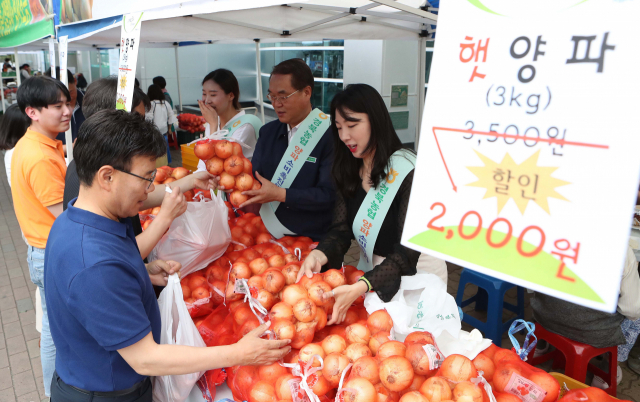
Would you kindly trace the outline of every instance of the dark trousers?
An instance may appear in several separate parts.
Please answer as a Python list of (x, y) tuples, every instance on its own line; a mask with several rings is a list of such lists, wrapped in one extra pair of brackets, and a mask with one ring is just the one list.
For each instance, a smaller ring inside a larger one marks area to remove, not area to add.
[(57, 374), (57, 372), (54, 372), (51, 387), (51, 402), (89, 402), (93, 401), (106, 402), (152, 402), (152, 386), (149, 377), (141, 383), (127, 390), (110, 392), (95, 392), (83, 390), (64, 383)]

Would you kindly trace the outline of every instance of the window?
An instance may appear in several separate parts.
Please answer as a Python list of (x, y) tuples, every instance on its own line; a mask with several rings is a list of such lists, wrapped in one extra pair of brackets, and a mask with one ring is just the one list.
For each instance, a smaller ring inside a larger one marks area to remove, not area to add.
[(326, 40), (322, 41), (285, 42), (266, 44), (261, 44), (261, 62), (262, 82), (265, 104), (271, 104), (266, 97), (270, 73), (274, 66), (285, 60), (296, 58), (303, 59), (311, 69), (314, 76), (315, 82), (311, 101), (314, 106), (319, 108), (324, 112), (328, 112), (331, 99), (337, 92), (341, 91), (343, 87), (344, 41), (340, 40)]

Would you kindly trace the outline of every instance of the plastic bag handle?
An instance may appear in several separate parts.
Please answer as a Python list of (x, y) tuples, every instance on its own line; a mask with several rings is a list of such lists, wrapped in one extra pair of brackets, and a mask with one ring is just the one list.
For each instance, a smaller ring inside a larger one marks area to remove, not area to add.
[[(522, 319), (518, 319), (513, 322), (509, 329), (508, 334), (516, 353), (521, 359), (521, 360), (526, 361), (531, 350), (536, 346), (537, 342), (537, 338), (534, 333), (535, 329), (535, 324)], [(519, 332), (525, 328), (527, 332), (523, 346), (521, 348), (518, 341), (515, 337), (514, 334)], [(532, 342), (530, 341), (531, 335), (534, 338)]]

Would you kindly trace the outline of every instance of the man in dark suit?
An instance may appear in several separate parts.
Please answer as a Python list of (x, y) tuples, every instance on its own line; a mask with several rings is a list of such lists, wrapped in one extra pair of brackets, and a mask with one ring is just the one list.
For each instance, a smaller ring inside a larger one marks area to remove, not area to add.
[[(271, 74), (267, 96), (272, 104), (279, 119), (262, 126), (252, 160), (254, 175), (262, 184), (262, 189), (243, 192), (251, 198), (240, 207), (262, 203), (260, 213), (266, 226), (275, 237), (286, 235), (308, 236), (317, 241), (326, 233), (331, 222), (335, 195), (335, 190), (331, 177), (331, 168), (333, 160), (333, 140), (327, 116), (313, 108), (310, 101), (314, 85), (313, 73), (302, 59), (290, 59), (275, 66)], [(307, 145), (311, 152), (303, 159), (298, 160), (295, 153)], [(310, 135), (309, 128), (312, 121), (318, 124), (323, 123)], [(299, 169), (287, 170), (286, 162), (296, 163)], [(280, 183), (289, 174), (289, 183)], [(303, 136), (303, 132), (309, 138), (314, 137), (307, 142)]]

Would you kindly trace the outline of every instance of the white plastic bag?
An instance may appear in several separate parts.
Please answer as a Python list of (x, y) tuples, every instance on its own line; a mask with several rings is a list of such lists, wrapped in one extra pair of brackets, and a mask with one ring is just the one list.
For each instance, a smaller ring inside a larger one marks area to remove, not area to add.
[(440, 335), (436, 337), (436, 342), (441, 352), (447, 357), (452, 354), (457, 354), (462, 355), (472, 360), (481, 352), (486, 349), (491, 345), (492, 341), (483, 337), (482, 333), (478, 329), (474, 329), (470, 332), (460, 330), (458, 336), (455, 338), (445, 330)]
[(457, 305), (454, 298), (447, 293), (446, 286), (440, 278), (433, 274), (417, 274), (412, 276), (403, 276), (399, 290), (389, 303), (384, 303), (375, 292), (369, 293), (365, 299), (364, 306), (369, 314), (382, 309), (387, 310), (394, 322), (395, 339), (401, 341), (411, 332), (420, 331), (428, 331), (436, 337), (440, 335), (442, 331), (446, 330), (457, 339), (461, 324)]
[(226, 250), (231, 241), (231, 236), (228, 221), (228, 210), (221, 197), (221, 190), (216, 196), (211, 190), (211, 201), (189, 202), (187, 206), (187, 211), (173, 221), (168, 231), (161, 239), (149, 255), (149, 262), (157, 259), (177, 261), (182, 264), (181, 275), (184, 276), (206, 267), (211, 262), (220, 257)]
[[(168, 277), (168, 283), (161, 293), (158, 302), (161, 315), (162, 328), (161, 335), (161, 344), (202, 347), (206, 346), (191, 317), (183, 300), (183, 295), (180, 283), (180, 279), (176, 273)], [(159, 376), (155, 377), (153, 389), (153, 402), (182, 402), (186, 400), (197, 381), (205, 372), (199, 372), (190, 374), (181, 375)]]

